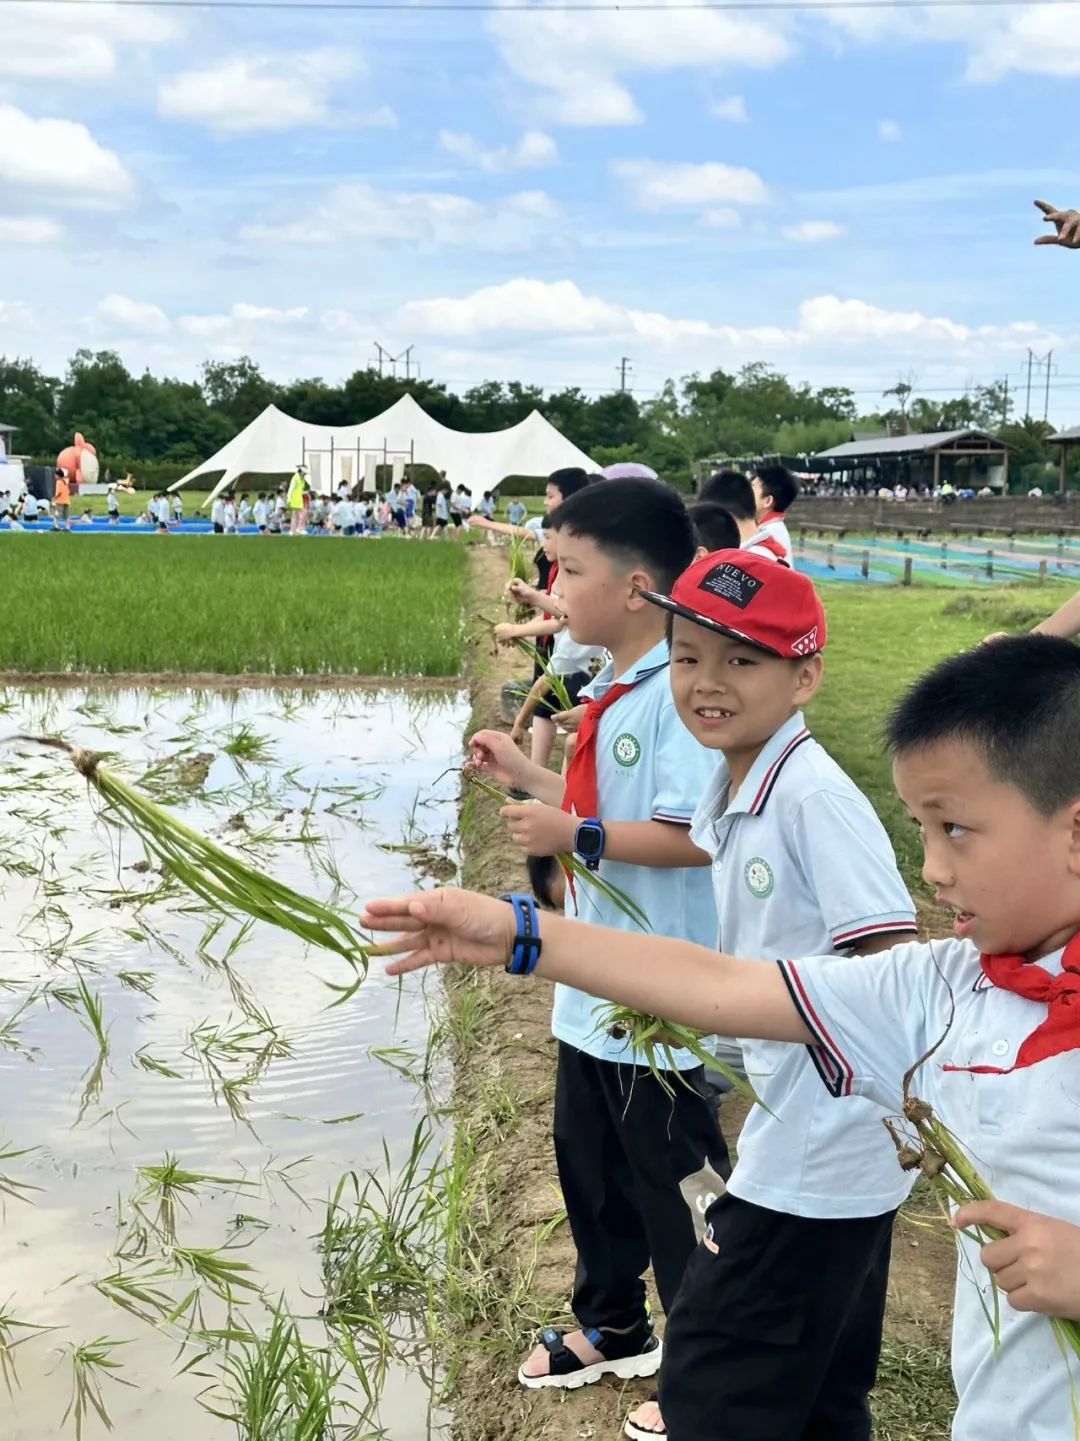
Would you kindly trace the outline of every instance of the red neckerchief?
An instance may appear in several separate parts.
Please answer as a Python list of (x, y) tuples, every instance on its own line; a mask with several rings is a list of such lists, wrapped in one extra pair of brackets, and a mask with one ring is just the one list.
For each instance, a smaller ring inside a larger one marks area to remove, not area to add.
[(1020, 1046), (1014, 1066), (1007, 1068), (988, 1066), (958, 1067), (946, 1066), (945, 1070), (964, 1070), (979, 1074), (1006, 1074), (1073, 1049), (1080, 1049), (1080, 932), (1065, 947), (1061, 974), (1055, 975), (1040, 966), (1028, 962), (1020, 955), (981, 955), (980, 962), (983, 972), (993, 985), (1035, 1002), (1045, 1003), (1048, 1007), (1046, 1018), (1031, 1032)]
[(786, 512), (777, 513), (773, 512), (768, 515), (761, 523), (762, 526), (773, 523), (777, 523), (784, 522), (786, 517)]
[(768, 551), (776, 560), (785, 564), (787, 563), (787, 552), (782, 544), (774, 538), (762, 533), (759, 538), (754, 542), (755, 546)]
[[(559, 569), (558, 560), (551, 563), (545, 590), (546, 594), (550, 596), (552, 593), (554, 583), (557, 578)], [(550, 613), (544, 612), (543, 619), (549, 619), (553, 618)]]
[(602, 699), (589, 701), (578, 731), (576, 748), (567, 772), (562, 806), (563, 810), (583, 818), (595, 818), (598, 812), (596, 757), (599, 722), (605, 711), (633, 688), (637, 682), (613, 684)]

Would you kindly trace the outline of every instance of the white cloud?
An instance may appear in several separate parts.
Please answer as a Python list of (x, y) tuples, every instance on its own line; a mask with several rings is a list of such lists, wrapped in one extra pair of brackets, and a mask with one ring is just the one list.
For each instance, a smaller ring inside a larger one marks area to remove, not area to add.
[(61, 10), (47, 3), (0, 6), (0, 51), (3, 79), (17, 82), (51, 80), (76, 82), (80, 86), (113, 78), (119, 71), (121, 47), (148, 47), (175, 40), (182, 33), (175, 20), (159, 11), (105, 4), (66, 6)]
[(728, 207), (721, 207), (706, 211), (702, 218), (704, 224), (710, 228), (723, 229), (730, 229), (739, 227), (742, 222), (742, 217), (739, 211)]
[[(204, 68), (186, 71), (160, 84), (157, 110), (163, 117), (203, 124), (222, 134), (282, 131), (299, 127), (328, 125), (343, 113), (334, 100), (336, 87), (355, 73), (358, 64), (348, 53), (328, 49), (288, 55), (252, 54), (234, 57)], [(346, 123), (396, 124), (394, 113), (385, 107), (365, 117), (346, 116)]]
[(540, 114), (563, 125), (628, 125), (644, 118), (622, 77), (639, 73), (657, 73), (692, 68), (745, 67), (765, 70), (781, 63), (790, 55), (790, 46), (778, 23), (713, 10), (700, 3), (681, 9), (663, 6), (653, 11), (626, 5), (615, 13), (556, 10), (540, 4), (529, 6), (527, 21), (509, 9), (497, 11), (488, 24), (510, 75), (536, 89)]
[(970, 326), (945, 317), (927, 316), (921, 312), (888, 310), (858, 299), (843, 299), (829, 295), (805, 300), (800, 307), (797, 335), (801, 343), (851, 344), (872, 341), (877, 345), (892, 344), (897, 349), (910, 352), (913, 346), (954, 347), (957, 353), (983, 359), (989, 350), (1014, 355), (1019, 347), (1035, 343), (1053, 345), (1061, 339), (1030, 321)]
[(823, 220), (807, 220), (784, 229), (783, 234), (786, 239), (798, 243), (819, 243), (844, 236), (847, 228), (835, 222)]
[(634, 204), (643, 210), (656, 211), (678, 208), (708, 206), (717, 202), (729, 205), (756, 205), (768, 200), (768, 191), (762, 179), (751, 169), (712, 162), (700, 164), (670, 164), (641, 160), (628, 160), (613, 163), (612, 172), (627, 184)]
[(559, 207), (544, 191), (524, 191), (485, 203), (454, 193), (381, 190), (362, 181), (335, 186), (299, 218), (265, 218), (245, 228), (241, 236), (248, 241), (295, 244), (339, 244), (350, 240), (395, 241), (422, 246), (471, 247), (490, 250), (530, 249), (539, 234), (548, 234)]
[(884, 118), (878, 121), (877, 130), (878, 138), (887, 143), (894, 143), (900, 141), (904, 135), (900, 123), (893, 119)]
[(1005, 22), (989, 28), (976, 39), (969, 61), (966, 78), (980, 82), (996, 81), (1013, 71), (1062, 77), (1080, 76), (1080, 33), (1075, 12), (1069, 7), (1052, 7), (1035, 5), (1009, 14)]
[(0, 104), (0, 182), (17, 190), (42, 191), (52, 199), (87, 208), (111, 209), (123, 206), (134, 197), (134, 182), (117, 155), (99, 144), (83, 124), (52, 118), (35, 119), (13, 106)]
[(533, 130), (525, 132), (515, 144), (510, 146), (486, 147), (475, 137), (468, 133), (442, 130), (439, 135), (439, 144), (444, 150), (489, 173), (503, 173), (521, 169), (547, 167), (556, 164), (559, 158), (557, 146), (554, 140), (543, 131)]
[(712, 103), (709, 108), (709, 113), (715, 118), (740, 123), (747, 123), (748, 115), (745, 99), (741, 96), (736, 95)]
[(46, 245), (58, 240), (63, 234), (63, 229), (56, 221), (45, 217), (31, 216), (0, 216), (0, 244), (9, 244)]
[(255, 328), (268, 326), (274, 328), (295, 325), (305, 321), (309, 313), (307, 307), (302, 306), (285, 309), (256, 306), (239, 301), (226, 313), (181, 316), (178, 322), (179, 328), (187, 334), (203, 338), (224, 338), (249, 333)]
[(574, 282), (519, 278), (462, 296), (409, 301), (394, 317), (402, 333), (458, 338), (530, 335), (647, 344), (662, 349), (716, 356), (717, 351), (740, 361), (771, 353), (781, 360), (795, 349), (807, 356), (834, 354), (839, 345), (853, 351), (870, 350), (877, 365), (883, 353), (891, 359), (966, 362), (990, 353), (1013, 354), (1019, 344), (1063, 342), (1030, 322), (972, 327), (944, 317), (929, 316), (920, 312), (889, 310), (858, 299), (821, 295), (802, 302), (794, 325), (739, 327), (641, 310), (583, 292)]
[(147, 335), (162, 334), (170, 329), (170, 322), (164, 311), (154, 304), (137, 301), (118, 293), (110, 293), (97, 306), (96, 318), (106, 326), (127, 334), (140, 334)]

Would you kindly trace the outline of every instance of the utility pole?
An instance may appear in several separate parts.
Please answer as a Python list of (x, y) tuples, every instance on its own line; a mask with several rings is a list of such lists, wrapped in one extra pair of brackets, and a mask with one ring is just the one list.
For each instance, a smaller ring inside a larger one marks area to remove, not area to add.
[(1044, 357), (1037, 357), (1029, 346), (1028, 350), (1027, 373), (1027, 393), (1025, 411), (1025, 418), (1031, 420), (1031, 393), (1033, 368), (1041, 372), (1043, 366), (1046, 366), (1046, 379), (1044, 409), (1044, 421), (1048, 419), (1051, 374), (1052, 370), (1052, 358), (1054, 351), (1050, 350)]
[(394, 358), (379, 342), (374, 342), (375, 347), (377, 354), (377, 363), (379, 376), (382, 378), (384, 374), (384, 362), (394, 363)]
[(1046, 382), (1044, 408), (1044, 424), (1048, 419), (1049, 402), (1050, 396), (1051, 372), (1051, 365), (1053, 350), (1050, 350), (1045, 358), (1046, 362)]
[[(396, 358), (404, 361), (405, 369), (405, 379), (409, 381), (412, 362), (411, 357), (414, 346), (410, 345), (403, 353), (403, 355)], [(417, 362), (417, 372), (420, 370)]]
[(1008, 421), (1009, 403), (1009, 379), (1007, 373), (1004, 379), (1004, 386), (1002, 406), (1001, 426), (1006, 425)]
[(619, 388), (620, 392), (626, 392), (627, 388), (627, 377), (631, 367), (631, 361), (629, 357), (623, 356), (617, 368), (620, 375), (620, 381)]

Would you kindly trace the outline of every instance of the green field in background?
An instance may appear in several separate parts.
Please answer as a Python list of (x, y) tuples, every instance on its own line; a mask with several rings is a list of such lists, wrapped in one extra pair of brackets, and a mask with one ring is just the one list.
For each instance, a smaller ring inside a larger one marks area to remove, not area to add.
[(464, 546), (441, 543), (420, 544), (395, 538), (338, 540), (191, 537), (182, 541), (151, 534), (93, 539), (28, 533), (4, 537), (2, 563), (6, 624), (0, 631), (0, 672), (177, 672), (323, 674), (456, 676), (462, 668), (465, 637), (462, 599), (467, 562)]

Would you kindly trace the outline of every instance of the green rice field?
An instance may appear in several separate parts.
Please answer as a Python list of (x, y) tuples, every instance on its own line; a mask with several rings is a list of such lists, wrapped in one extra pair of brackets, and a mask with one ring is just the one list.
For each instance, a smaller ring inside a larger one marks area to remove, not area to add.
[(465, 638), (462, 601), (467, 562), (464, 546), (385, 540), (344, 542), (281, 539), (272, 543), (216, 543), (209, 537), (174, 543), (153, 535), (83, 541), (58, 535), (6, 537), (2, 565), (5, 625), (0, 629), (0, 673), (189, 673), (303, 675), (455, 676), (461, 671)]
[(819, 587), (826, 607), (829, 635), (825, 655), (825, 679), (808, 713), (815, 735), (866, 793), (889, 831), (905, 879), (917, 892), (920, 888), (921, 848), (916, 830), (893, 789), (890, 764), (881, 744), (882, 730), (890, 708), (910, 683), (940, 659), (972, 646), (994, 631), (1023, 632), (1051, 613), (1076, 590), (1072, 585), (964, 590), (949, 593), (931, 589), (875, 588), (833, 583)]

